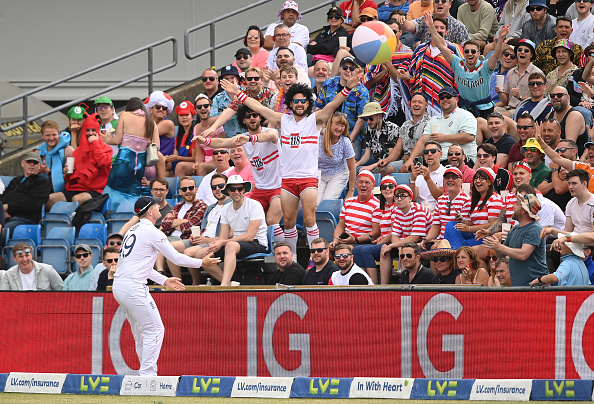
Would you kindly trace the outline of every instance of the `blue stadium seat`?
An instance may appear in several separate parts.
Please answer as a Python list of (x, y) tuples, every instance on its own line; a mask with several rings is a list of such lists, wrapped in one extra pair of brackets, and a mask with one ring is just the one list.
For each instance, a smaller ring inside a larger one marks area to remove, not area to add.
[(324, 238), (329, 242), (333, 242), (333, 236), (337, 221), (337, 220), (331, 212), (321, 211), (316, 211), (316, 221), (319, 231), (320, 237)]
[(273, 226), (267, 226), (267, 234), (268, 242), (267, 251), (263, 253), (256, 253), (242, 259), (237, 259), (237, 262), (242, 262), (246, 261), (253, 262), (260, 262), (264, 261), (265, 257), (272, 257), (273, 255), (274, 233)]
[(73, 214), (78, 206), (78, 202), (64, 202), (60, 201), (53, 205), (50, 211), (46, 213), (41, 221), (41, 223), (44, 228), (44, 236), (47, 237), (53, 228), (60, 227), (71, 226)]
[(113, 233), (118, 232), (123, 226), (127, 222), (134, 216), (134, 207), (135, 201), (125, 201), (120, 204), (115, 212), (112, 212), (109, 219), (106, 220), (108, 225), (108, 229), (109, 233)]
[(1, 179), (5, 187), (7, 187), (12, 180), (16, 176), (12, 176), (0, 175), (0, 179)]
[(98, 239), (90, 239), (78, 238), (75, 240), (75, 244), (71, 248), (71, 254), (73, 265), (72, 271), (75, 272), (78, 270), (78, 265), (74, 259), (75, 247), (80, 244), (87, 244), (90, 248), (93, 255), (91, 262), (91, 265), (94, 267), (100, 262), (102, 253), (102, 246), (96, 245), (98, 244), (93, 244), (93, 241)]
[(335, 225), (338, 223), (340, 212), (344, 203), (344, 199), (330, 199), (326, 200), (322, 200), (318, 206), (316, 212), (329, 212), (334, 216), (335, 220)]
[(41, 244), (37, 248), (39, 257), (41, 262), (52, 265), (58, 273), (66, 273), (70, 272), (71, 261), (70, 254), (70, 250), (75, 240), (75, 227), (57, 227), (52, 229), (47, 237), (41, 240)]
[[(95, 239), (99, 242), (95, 244), (99, 244), (102, 248), (106, 241), (107, 235), (107, 224), (87, 223), (82, 226), (80, 230), (77, 238), (82, 239)], [(76, 244), (80, 244), (78, 241)]]
[(167, 198), (173, 198), (173, 196), (177, 194), (179, 186), (179, 178), (177, 177), (167, 177), (166, 179), (169, 185), (168, 184), (169, 191), (166, 197)]
[(201, 183), (204, 178), (204, 176), (193, 176), (191, 177), (195, 180), (197, 188)]
[(176, 205), (178, 203), (176, 198), (172, 198), (170, 199), (166, 199), (166, 200), (172, 207)]
[(408, 185), (412, 174), (410, 173), (392, 173), (391, 175), (396, 181), (398, 185)]

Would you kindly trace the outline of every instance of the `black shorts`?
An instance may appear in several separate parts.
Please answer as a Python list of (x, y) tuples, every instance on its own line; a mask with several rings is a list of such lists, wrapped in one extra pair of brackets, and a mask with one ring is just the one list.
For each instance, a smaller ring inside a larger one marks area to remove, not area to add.
[(95, 198), (100, 196), (102, 194), (95, 191), (70, 191), (64, 190), (62, 192), (66, 198), (67, 202), (72, 202), (73, 197), (77, 195), (82, 193), (86, 193), (90, 194), (92, 198)]
[[(267, 248), (263, 246), (257, 241), (248, 242), (244, 241), (237, 241), (240, 246), (240, 250), (237, 255), (237, 259), (242, 259), (247, 257), (253, 254), (266, 252)], [(221, 249), (214, 253), (214, 257), (217, 257), (223, 260), (225, 255), (225, 245)]]

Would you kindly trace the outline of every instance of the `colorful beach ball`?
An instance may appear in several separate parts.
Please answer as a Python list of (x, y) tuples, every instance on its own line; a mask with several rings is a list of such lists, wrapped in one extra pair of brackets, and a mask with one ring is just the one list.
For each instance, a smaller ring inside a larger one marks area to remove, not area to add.
[(371, 21), (364, 23), (357, 28), (354, 33), (352, 38), (353, 50), (359, 60), (367, 64), (377, 65), (385, 62), (391, 59), (396, 47), (396, 39), (392, 29), (384, 23), (379, 21)]

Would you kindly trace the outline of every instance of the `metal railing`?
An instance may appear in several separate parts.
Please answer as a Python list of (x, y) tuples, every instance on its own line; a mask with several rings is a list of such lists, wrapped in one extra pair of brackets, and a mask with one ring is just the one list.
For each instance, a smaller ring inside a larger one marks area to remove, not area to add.
[[(215, 52), (216, 50), (231, 44), (243, 39), (244, 35), (237, 36), (217, 44), (215, 44), (215, 24), (220, 21), (227, 19), (245, 11), (252, 10), (256, 7), (270, 2), (274, 0), (261, 0), (251, 4), (229, 13), (225, 14), (207, 22), (197, 25), (186, 30), (184, 34), (184, 49), (186, 58), (191, 60), (204, 55), (210, 52), (210, 65), (213, 69), (216, 65), (215, 60)], [(191, 53), (190, 50), (191, 45), (190, 34), (205, 27), (209, 27), (210, 36), (209, 41), (210, 46), (196, 53)], [(299, 13), (305, 15), (327, 6), (331, 4), (335, 7), (337, 0), (326, 0)]]
[[(23, 149), (28, 146), (29, 123), (38, 119), (78, 104), (89, 99), (148, 77), (148, 94), (153, 93), (153, 75), (177, 66), (178, 56), (177, 38), (171, 36), (142, 47), (79, 72), (44, 85), (0, 102), (0, 119), (1, 115), (2, 107), (6, 105), (22, 99), (22, 113), (23, 119), (6, 127), (0, 127), (0, 132), (5, 132), (21, 126), (23, 126)], [(29, 116), (28, 109), (28, 98), (35, 94), (94, 71), (139, 54), (147, 50), (148, 62), (148, 71), (100, 90), (92, 93), (84, 97), (60, 105), (52, 109), (33, 116)], [(159, 68), (154, 69), (154, 48), (169, 42), (172, 42), (172, 62)]]

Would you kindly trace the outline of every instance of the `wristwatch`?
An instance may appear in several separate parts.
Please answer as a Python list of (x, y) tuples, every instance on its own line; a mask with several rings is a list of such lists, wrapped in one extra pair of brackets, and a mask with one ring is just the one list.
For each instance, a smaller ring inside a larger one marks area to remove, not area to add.
[(552, 168), (551, 170), (551, 174), (552, 173), (559, 171), (559, 168)]

